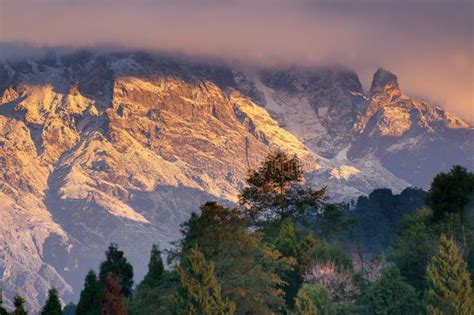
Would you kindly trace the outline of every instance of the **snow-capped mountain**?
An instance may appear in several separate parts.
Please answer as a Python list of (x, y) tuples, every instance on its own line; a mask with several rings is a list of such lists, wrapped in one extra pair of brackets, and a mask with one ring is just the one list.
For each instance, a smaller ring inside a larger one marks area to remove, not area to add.
[[(210, 199), (233, 203), (249, 169), (256, 167), (271, 150), (278, 148), (297, 155), (303, 160), (308, 183), (318, 187), (326, 185), (334, 200), (350, 199), (379, 187), (388, 187), (397, 192), (410, 185), (426, 185), (433, 175), (457, 162), (473, 169), (472, 127), (457, 118), (424, 102), (408, 98), (401, 93), (395, 76), (384, 70), (377, 71), (370, 93), (366, 96), (355, 72), (341, 69), (289, 70), (266, 69), (249, 72), (227, 67), (138, 53), (116, 53), (104, 54), (82, 52), (61, 56), (53, 54), (41, 59), (4, 62), (0, 65), (0, 267), (1, 287), (10, 299), (17, 290), (25, 296), (33, 309), (37, 309), (52, 285), (65, 297), (77, 296), (88, 268), (96, 268), (108, 243), (117, 241), (135, 266), (137, 277), (143, 276), (152, 242), (165, 246), (179, 236), (179, 224), (202, 203)], [(447, 155), (442, 152), (448, 148), (455, 151)]]

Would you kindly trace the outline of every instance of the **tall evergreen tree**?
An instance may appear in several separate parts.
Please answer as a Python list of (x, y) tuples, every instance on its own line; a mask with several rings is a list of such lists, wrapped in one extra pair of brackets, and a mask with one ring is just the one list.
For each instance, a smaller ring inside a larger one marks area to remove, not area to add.
[(85, 279), (84, 288), (81, 293), (79, 302), (77, 306), (77, 314), (86, 315), (98, 315), (100, 312), (101, 290), (100, 284), (94, 271), (90, 270)]
[(290, 268), (291, 260), (287, 259), (271, 246), (263, 241), (262, 232), (251, 232), (248, 220), (238, 209), (224, 207), (214, 202), (209, 202), (201, 206), (201, 214), (192, 214), (191, 218), (182, 227), (183, 238), (178, 249), (172, 256), (182, 257), (190, 254), (191, 250), (197, 245), (206, 258), (215, 262), (215, 274), (221, 286), (223, 296), (236, 303), (238, 314), (262, 314), (280, 311), (285, 306), (284, 293), (281, 289), (283, 282), (280, 275)]
[(12, 314), (13, 315), (27, 315), (28, 313), (25, 309), (24, 305), (25, 301), (23, 297), (17, 294), (14, 299), (14, 304), (15, 308)]
[(45, 305), (41, 311), (41, 315), (61, 315), (63, 314), (62, 309), (61, 302), (60, 302), (57, 290), (53, 288), (49, 290), (48, 294), (48, 298)]
[(109, 273), (114, 273), (119, 277), (124, 296), (127, 297), (130, 297), (133, 284), (133, 268), (124, 255), (123, 251), (119, 250), (118, 245), (114, 243), (112, 243), (106, 252), (106, 260), (100, 264), (100, 269), (99, 278), (102, 285), (104, 285), (107, 277)]
[(63, 311), (63, 315), (79, 315), (79, 313), (77, 313), (77, 307), (74, 303), (70, 302), (64, 307)]
[(181, 313), (189, 315), (208, 314), (222, 315), (227, 314), (233, 314), (235, 310), (235, 303), (222, 300), (220, 286), (214, 275), (214, 263), (205, 260), (204, 255), (196, 248), (192, 249), (189, 256), (185, 257), (182, 263), (177, 269), (180, 279), (181, 286), (178, 292), (180, 301)]
[(244, 208), (249, 217), (256, 225), (265, 226), (277, 225), (288, 218), (299, 219), (308, 215), (311, 210), (316, 214), (322, 203), (326, 198), (326, 189), (315, 190), (302, 185), (303, 179), (303, 174), (302, 163), (296, 156), (290, 157), (285, 153), (281, 151), (276, 151), (268, 156), (259, 169), (250, 173), (246, 180), (248, 185), (241, 192), (240, 199), (240, 203)]
[(124, 298), (119, 276), (111, 272), (106, 276), (106, 277), (101, 305), (101, 315), (127, 315), (128, 313), (124, 303)]
[(164, 271), (165, 271), (163, 261), (161, 255), (161, 251), (159, 250), (157, 245), (153, 244), (152, 247), (149, 264), (148, 265), (148, 272), (145, 276), (143, 280), (140, 284), (140, 286), (156, 287), (160, 284), (160, 280), (162, 279)]
[(428, 314), (437, 315), (450, 315), (454, 314), (461, 315), (469, 315), (474, 314), (474, 308), (473, 293), (469, 274), (466, 263), (460, 254), (458, 248), (452, 239), (448, 239), (445, 235), (442, 235), (440, 240), (439, 251), (438, 255), (433, 257), (432, 261), (427, 268), (428, 284), (427, 299), (427, 310)]
[(8, 315), (8, 312), (6, 310), (3, 306), (3, 292), (4, 291), (0, 290), (0, 315)]

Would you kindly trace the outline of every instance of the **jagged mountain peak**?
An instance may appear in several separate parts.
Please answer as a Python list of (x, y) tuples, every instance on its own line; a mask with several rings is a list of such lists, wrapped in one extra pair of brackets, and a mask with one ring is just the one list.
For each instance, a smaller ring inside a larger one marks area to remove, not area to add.
[(391, 72), (383, 68), (379, 68), (374, 74), (372, 84), (371, 83), (370, 95), (373, 96), (381, 92), (390, 91), (397, 91), (401, 95), (397, 76)]

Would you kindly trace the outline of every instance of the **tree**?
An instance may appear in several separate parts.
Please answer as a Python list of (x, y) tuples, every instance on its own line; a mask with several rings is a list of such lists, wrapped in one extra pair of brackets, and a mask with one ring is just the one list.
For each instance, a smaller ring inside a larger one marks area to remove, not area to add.
[(435, 253), (438, 240), (438, 233), (432, 223), (432, 212), (428, 209), (424, 208), (419, 210), (412, 214), (406, 215), (402, 218), (399, 229), (396, 234), (395, 239), (388, 257), (388, 260), (394, 263), (399, 269), (401, 274), (406, 280), (410, 284), (419, 292), (424, 290), (426, 286), (426, 268), (429, 263), (431, 258)]
[(474, 192), (474, 174), (468, 171), (459, 165), (454, 165), (449, 173), (440, 173), (434, 177), (430, 189), (426, 198), (426, 203), (433, 211), (433, 220), (438, 221), (448, 219), (450, 220), (451, 235), (455, 235), (455, 222), (458, 220), (462, 229), (464, 249), (467, 250), (467, 243), (465, 231), (466, 208), (469, 203), (470, 197)]
[(63, 311), (63, 315), (75, 315), (80, 313), (77, 313), (77, 307), (74, 303), (70, 302), (64, 307)]
[(310, 210), (314, 213), (319, 209), (326, 197), (326, 189), (324, 188), (317, 190), (303, 186), (303, 174), (302, 165), (300, 161), (296, 156), (290, 157), (285, 153), (281, 151), (276, 151), (269, 155), (259, 168), (260, 169), (251, 172), (247, 178), (247, 186), (241, 192), (239, 199), (240, 204), (245, 209), (248, 216), (257, 226), (265, 226), (278, 224), (288, 218), (299, 219), (309, 215)]
[(140, 285), (141, 286), (157, 287), (160, 283), (164, 272), (165, 271), (163, 261), (161, 257), (161, 253), (157, 245), (153, 244), (152, 247), (149, 264), (148, 265), (148, 271)]
[(124, 255), (123, 251), (119, 250), (117, 244), (112, 243), (106, 252), (106, 260), (100, 264), (100, 269), (99, 278), (102, 285), (104, 285), (107, 277), (109, 273), (114, 273), (119, 277), (124, 296), (127, 297), (130, 297), (133, 284), (133, 268)]
[(196, 247), (191, 250), (190, 256), (185, 257), (181, 265), (176, 268), (180, 279), (181, 286), (178, 292), (181, 311), (180, 313), (189, 315), (196, 314), (214, 314), (218, 315), (229, 314), (233, 314), (235, 310), (235, 303), (222, 300), (220, 286), (214, 275), (214, 265), (211, 261), (206, 261), (203, 254)]
[(428, 314), (439, 315), (457, 314), (462, 315), (468, 315), (474, 313), (473, 293), (469, 274), (466, 263), (460, 254), (458, 248), (452, 239), (448, 239), (445, 235), (441, 235), (438, 255), (434, 256), (431, 262), (427, 268), (428, 284), (428, 288), (426, 300)]
[(101, 289), (100, 284), (94, 271), (90, 270), (85, 279), (84, 289), (82, 290), (80, 295), (80, 299), (77, 306), (77, 314), (86, 315), (97, 315), (100, 313)]
[(176, 251), (169, 256), (182, 259), (190, 254), (192, 249), (197, 245), (206, 258), (215, 262), (215, 274), (222, 288), (222, 295), (237, 304), (237, 314), (253, 313), (257, 314), (277, 312), (285, 308), (284, 293), (281, 289), (284, 283), (279, 276), (291, 268), (293, 261), (284, 257), (268, 243), (264, 242), (262, 233), (253, 231), (249, 227), (249, 220), (237, 209), (224, 207), (214, 202), (209, 202), (201, 206), (201, 214), (192, 214), (190, 219), (182, 225), (182, 231), (183, 237)]
[(298, 291), (296, 296), (295, 301), (294, 313), (298, 315), (311, 315), (318, 314), (329, 315), (333, 315), (337, 314), (337, 309), (336, 305), (332, 300), (330, 295), (326, 289), (322, 286), (318, 284), (309, 284), (305, 283)]
[(367, 314), (382, 315), (394, 315), (417, 314), (421, 311), (416, 292), (412, 286), (404, 282), (397, 267), (392, 266), (384, 269), (380, 278), (368, 287), (362, 298), (363, 302), (362, 303), (366, 308)]
[(169, 272), (165, 270), (161, 256), (161, 253), (156, 245), (153, 245), (148, 266), (148, 272), (143, 281), (138, 285), (136, 293), (129, 305), (129, 311), (133, 314), (150, 314), (148, 315), (172, 314), (176, 313), (175, 295), (179, 282), (176, 272)]
[(23, 297), (17, 294), (14, 299), (14, 304), (15, 308), (12, 314), (13, 315), (26, 315), (29, 313), (25, 311), (24, 305), (25, 301)]
[(63, 314), (62, 309), (61, 302), (60, 302), (57, 290), (55, 288), (51, 288), (48, 293), (48, 297), (46, 303), (41, 312), (41, 315), (61, 315)]
[(121, 285), (120, 277), (112, 272), (109, 272), (106, 278), (103, 297), (102, 296), (101, 311), (101, 315), (127, 315), (128, 313), (124, 303), (124, 297), (122, 293), (123, 291)]

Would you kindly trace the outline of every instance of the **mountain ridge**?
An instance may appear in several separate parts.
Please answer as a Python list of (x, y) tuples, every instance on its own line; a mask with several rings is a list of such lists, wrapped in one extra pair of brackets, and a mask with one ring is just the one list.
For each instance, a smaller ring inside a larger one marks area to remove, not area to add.
[[(11, 296), (17, 287), (26, 286), (23, 292), (33, 309), (38, 309), (50, 285), (54, 285), (66, 299), (77, 295), (86, 271), (97, 263), (107, 243), (117, 240), (137, 268), (137, 277), (142, 276), (146, 265), (146, 257), (152, 243), (160, 240), (162, 248), (178, 236), (179, 224), (203, 202), (212, 199), (234, 202), (249, 168), (255, 168), (270, 150), (282, 149), (300, 157), (304, 161), (307, 183), (317, 187), (327, 186), (334, 200), (344, 200), (368, 193), (375, 188), (388, 187), (397, 192), (408, 186), (423, 183), (418, 179), (451, 166), (433, 164), (428, 153), (433, 144), (444, 143), (449, 139), (458, 152), (464, 152), (466, 160), (456, 159), (456, 153), (447, 162), (464, 162), (472, 169), (471, 144), (462, 134), (472, 134), (471, 128), (460, 120), (421, 101), (414, 100), (402, 94), (391, 73), (382, 69), (374, 78), (375, 85), (369, 95), (365, 94), (356, 73), (348, 70), (330, 69), (306, 71), (264, 69), (251, 74), (220, 65), (184, 62), (140, 53), (99, 55), (81, 51), (75, 54), (1, 64), (0, 157), (2, 182), (0, 188), (0, 217), (11, 224), (1, 226), (4, 237), (0, 245), (8, 255), (0, 258), (7, 296)], [(404, 172), (396, 172), (404, 160), (399, 154), (408, 153), (428, 159), (427, 166), (411, 177), (413, 166), (404, 166)], [(23, 277), (29, 282), (18, 283)]]

